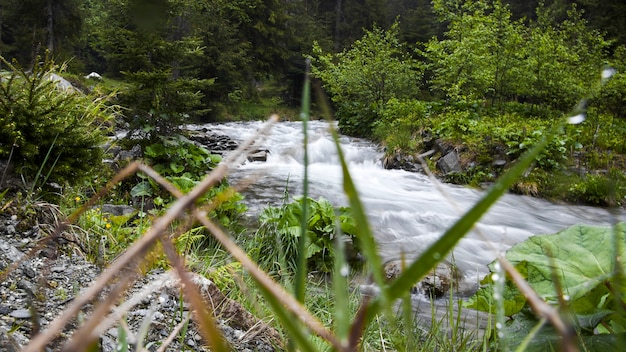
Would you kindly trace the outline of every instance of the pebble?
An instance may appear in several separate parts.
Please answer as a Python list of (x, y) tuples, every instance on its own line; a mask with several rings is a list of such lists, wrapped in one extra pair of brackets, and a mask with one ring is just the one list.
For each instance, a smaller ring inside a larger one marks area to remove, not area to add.
[(64, 272), (66, 270), (66, 266), (54, 266), (49, 269), (53, 272)]
[(32, 315), (29, 309), (19, 309), (12, 311), (9, 315), (12, 317), (19, 319), (27, 319), (31, 318)]

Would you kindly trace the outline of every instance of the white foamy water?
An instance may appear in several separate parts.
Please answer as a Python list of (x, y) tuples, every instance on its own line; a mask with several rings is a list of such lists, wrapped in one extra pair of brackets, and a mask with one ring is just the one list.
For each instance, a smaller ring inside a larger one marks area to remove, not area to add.
[[(443, 184), (444, 196), (425, 175), (398, 170), (384, 170), (381, 162), (382, 152), (379, 147), (365, 140), (341, 136), (341, 146), (378, 242), (381, 255), (387, 260), (400, 258), (403, 252), (407, 258), (418, 256), (481, 198), (484, 192), (458, 186)], [(604, 209), (584, 206), (560, 205), (534, 198), (515, 195), (505, 195), (478, 223), (475, 230), (465, 236), (449, 256), (470, 281), (474, 283), (487, 272), (486, 265), (496, 257), (497, 251), (502, 251), (532, 235), (553, 233), (577, 223), (610, 225), (617, 221), (626, 219), (624, 212), (613, 215)], [(260, 145), (270, 151), (267, 162), (247, 162), (238, 167), (231, 176), (231, 183), (241, 182), (245, 178), (255, 177), (255, 181), (244, 193), (251, 211), (257, 212), (267, 205), (280, 206), (286, 186), (291, 196), (301, 194), (303, 174), (303, 150), (302, 124), (298, 122), (280, 122), (273, 127), (271, 133)], [(314, 198), (323, 196), (339, 207), (348, 204), (343, 192), (343, 179), (333, 141), (328, 132), (329, 123), (318, 121), (309, 122), (309, 193)], [(263, 122), (244, 122), (190, 126), (198, 129), (206, 127), (215, 133), (228, 135), (235, 140), (242, 141), (253, 135)]]

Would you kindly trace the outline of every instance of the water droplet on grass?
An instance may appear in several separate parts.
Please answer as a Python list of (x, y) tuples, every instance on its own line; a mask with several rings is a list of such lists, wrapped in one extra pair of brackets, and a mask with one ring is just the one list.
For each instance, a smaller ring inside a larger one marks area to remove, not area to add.
[(583, 113), (577, 115), (569, 117), (568, 119), (568, 123), (571, 124), (578, 124), (584, 121), (586, 117), (587, 116)]
[(346, 265), (345, 265), (341, 268), (340, 273), (343, 277), (347, 277), (348, 276), (350, 271), (348, 266)]
[(616, 70), (614, 68), (610, 67), (603, 69), (602, 74), (602, 79), (605, 80), (611, 78), (616, 72)]

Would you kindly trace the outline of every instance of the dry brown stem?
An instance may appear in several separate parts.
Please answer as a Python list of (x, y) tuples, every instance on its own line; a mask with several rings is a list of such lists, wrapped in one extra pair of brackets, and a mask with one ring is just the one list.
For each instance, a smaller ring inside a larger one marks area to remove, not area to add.
[[(24, 350), (26, 352), (33, 352), (40, 351), (57, 336), (74, 316), (100, 292), (101, 292), (116, 275), (124, 270), (132, 263), (142, 261), (155, 241), (166, 232), (171, 223), (178, 218), (188, 209), (209, 189), (221, 181), (228, 173), (230, 167), (235, 164), (246, 151), (257, 139), (268, 131), (272, 124), (278, 120), (278, 115), (273, 115), (265, 126), (259, 130), (255, 136), (243, 143), (234, 151), (195, 187), (189, 193), (184, 195), (170, 185), (148, 167), (137, 162), (133, 162), (119, 173), (102, 189), (79, 209), (58, 225), (55, 232), (32, 249), (22, 261), (32, 257), (39, 250), (62, 233), (68, 225), (76, 221), (80, 215), (93, 206), (98, 200), (112, 189), (117, 183), (140, 170), (151, 176), (156, 176), (155, 180), (175, 195), (179, 197), (166, 212), (163, 216), (156, 219), (144, 235), (119, 256), (96, 280), (93, 284), (73, 300), (71, 304), (54, 320), (44, 332), (35, 336)], [(106, 313), (103, 307), (96, 315), (92, 315), (91, 319), (96, 320), (105, 317)], [(19, 262), (14, 264), (0, 276), (2, 280), (21, 263)], [(208, 341), (216, 340), (210, 336), (205, 335)], [(181, 272), (181, 280), (185, 281), (185, 274)], [(114, 300), (112, 296), (108, 309)]]

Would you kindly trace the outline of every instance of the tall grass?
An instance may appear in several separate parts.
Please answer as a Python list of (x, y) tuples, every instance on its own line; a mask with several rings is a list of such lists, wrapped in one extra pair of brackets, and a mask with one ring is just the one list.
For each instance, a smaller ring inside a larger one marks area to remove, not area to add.
[[(332, 350), (337, 351), (375, 350), (490, 349), (486, 339), (476, 341), (462, 333), (461, 316), (451, 296), (445, 316), (452, 330), (447, 330), (442, 320), (434, 319), (428, 339), (418, 337), (409, 290), (442, 260), (473, 227), (489, 209), (532, 164), (554, 134), (558, 134), (568, 120), (564, 118), (495, 183), (478, 203), (466, 213), (433, 244), (416, 259), (406, 263), (403, 272), (392, 282), (386, 282), (382, 259), (378, 252), (376, 240), (341, 148), (337, 131), (331, 130), (338, 153), (343, 176), (343, 189), (348, 198), (357, 227), (357, 235), (366, 264), (365, 275), (371, 277), (377, 293), (373, 295), (359, 295), (352, 286), (341, 236), (336, 236), (336, 253), (331, 282), (324, 282), (326, 296), (314, 298), (333, 302), (330, 306), (322, 308), (306, 298), (307, 278), (306, 261), (299, 259), (293, 289), (280, 284), (258, 266), (235, 241), (210, 219), (206, 215), (217, 204), (210, 204), (194, 207), (197, 200), (227, 175), (229, 171), (254, 142), (265, 134), (278, 117), (273, 115), (267, 125), (252, 139), (244, 143), (190, 191), (184, 194), (144, 164), (132, 163), (112, 179), (109, 184), (59, 225), (47, 241), (52, 241), (89, 209), (121, 180), (140, 171), (149, 176), (178, 198), (164, 214), (154, 220), (148, 229), (110, 264), (94, 283), (73, 300), (62, 314), (51, 322), (47, 330), (33, 337), (25, 351), (40, 351), (59, 335), (86, 303), (94, 302), (95, 306), (90, 319), (80, 326), (65, 347), (66, 351), (84, 350), (97, 339), (98, 323), (104, 320), (122, 296), (124, 291), (140, 273), (137, 269), (151, 260), (151, 253), (157, 243), (161, 245), (170, 266), (180, 280), (182, 293), (193, 309), (194, 318), (208, 346), (214, 351), (229, 351), (230, 347), (217, 326), (210, 304), (203, 299), (193, 281), (185, 261), (168, 234), (174, 229), (173, 233), (188, 234), (190, 222), (175, 222), (187, 213), (208, 230), (251, 277), (289, 342), (289, 349), (306, 351)], [(570, 351), (577, 349), (571, 338), (571, 327), (556, 311), (533, 292), (517, 271), (504, 258), (499, 257), (499, 263), (526, 296), (538, 316), (553, 325), (563, 338), (563, 349)], [(304, 105), (302, 111), (306, 147), (306, 125), (310, 95), (307, 82), (304, 91)], [(95, 302), (96, 295), (107, 287), (112, 288), (104, 299)], [(302, 257), (307, 234), (303, 231), (298, 246)], [(397, 315), (397, 300), (403, 300), (404, 314)], [(26, 256), (31, 258), (46, 242), (42, 242)], [(0, 275), (1, 280), (19, 265), (15, 264)], [(307, 207), (304, 202), (304, 220)]]

